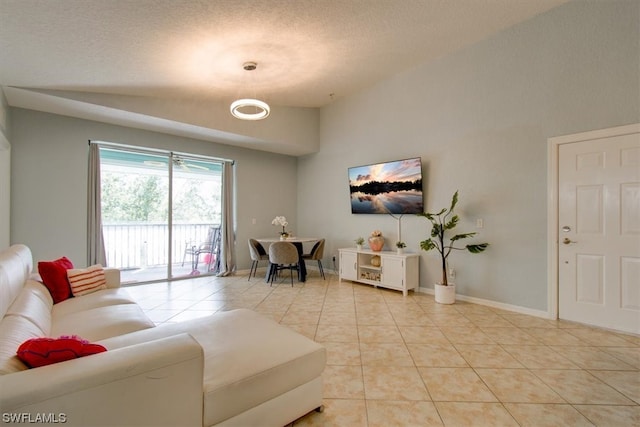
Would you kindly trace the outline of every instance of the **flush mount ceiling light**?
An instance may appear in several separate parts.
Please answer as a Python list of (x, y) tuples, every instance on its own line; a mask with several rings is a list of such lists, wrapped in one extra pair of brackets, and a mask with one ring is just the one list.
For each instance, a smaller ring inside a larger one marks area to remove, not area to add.
[[(233, 116), (239, 119), (246, 120), (260, 120), (269, 116), (270, 112), (270, 108), (268, 104), (257, 99), (251, 98), (242, 98), (231, 103), (230, 107), (230, 111)], [(247, 71), (254, 71), (257, 67), (257, 63), (253, 62), (247, 62), (243, 64), (243, 69)]]

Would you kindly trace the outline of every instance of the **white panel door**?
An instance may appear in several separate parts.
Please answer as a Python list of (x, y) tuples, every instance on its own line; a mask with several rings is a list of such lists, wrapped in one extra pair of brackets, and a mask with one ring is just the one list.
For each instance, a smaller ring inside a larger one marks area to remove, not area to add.
[(560, 318), (628, 332), (640, 333), (640, 133), (563, 144), (559, 146), (558, 216), (559, 232), (558, 252), (559, 312)]

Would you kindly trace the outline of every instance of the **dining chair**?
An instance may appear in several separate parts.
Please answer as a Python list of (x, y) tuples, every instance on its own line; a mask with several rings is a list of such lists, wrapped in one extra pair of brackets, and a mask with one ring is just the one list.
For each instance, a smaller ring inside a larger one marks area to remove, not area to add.
[(322, 263), (321, 261), (323, 257), (325, 243), (325, 239), (321, 239), (316, 242), (312, 248), (311, 252), (308, 254), (303, 254), (302, 257), (305, 260), (313, 260), (317, 261), (320, 274), (326, 280), (323, 269)]
[(272, 286), (275, 278), (280, 270), (290, 269), (291, 284), (293, 288), (293, 270), (298, 270), (299, 255), (298, 250), (295, 245), (289, 242), (274, 242), (269, 247), (269, 261), (271, 265), (270, 278), (270, 286)]
[(259, 263), (259, 262), (264, 260), (267, 261), (269, 260), (269, 256), (266, 252), (263, 246), (257, 240), (250, 238), (248, 241), (249, 248), (252, 261), (249, 277), (249, 281), (253, 272), (254, 277), (255, 277)]

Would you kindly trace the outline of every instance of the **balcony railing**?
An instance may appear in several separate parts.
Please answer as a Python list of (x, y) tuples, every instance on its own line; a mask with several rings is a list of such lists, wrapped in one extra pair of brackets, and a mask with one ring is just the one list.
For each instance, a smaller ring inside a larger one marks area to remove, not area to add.
[[(168, 247), (169, 229), (168, 224), (156, 223), (120, 223), (116, 224), (103, 224), (103, 234), (105, 243), (107, 266), (123, 269), (134, 269), (168, 265), (169, 261), (169, 251)], [(192, 223), (188, 224), (173, 224), (171, 255), (173, 264), (182, 263), (185, 253), (185, 248), (202, 243), (206, 241), (211, 223)], [(190, 263), (190, 258), (185, 261)]]

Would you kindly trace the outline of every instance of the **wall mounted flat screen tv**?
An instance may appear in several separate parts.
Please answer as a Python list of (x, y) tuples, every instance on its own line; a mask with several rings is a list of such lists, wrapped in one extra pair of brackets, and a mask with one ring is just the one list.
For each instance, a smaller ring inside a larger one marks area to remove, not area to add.
[(351, 211), (355, 214), (413, 214), (423, 212), (423, 201), (421, 157), (348, 168), (349, 185), (351, 202)]

